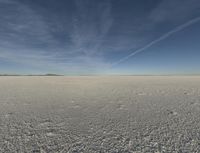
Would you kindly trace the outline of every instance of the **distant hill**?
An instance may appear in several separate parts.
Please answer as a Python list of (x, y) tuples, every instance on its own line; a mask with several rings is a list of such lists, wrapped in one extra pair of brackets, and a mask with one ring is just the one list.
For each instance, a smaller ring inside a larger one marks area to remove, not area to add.
[(0, 74), (0, 76), (63, 76), (65, 75), (55, 74), (47, 73), (49, 74)]
[(43, 76), (64, 76), (59, 74), (54, 74), (48, 73), (50, 74), (46, 74)]

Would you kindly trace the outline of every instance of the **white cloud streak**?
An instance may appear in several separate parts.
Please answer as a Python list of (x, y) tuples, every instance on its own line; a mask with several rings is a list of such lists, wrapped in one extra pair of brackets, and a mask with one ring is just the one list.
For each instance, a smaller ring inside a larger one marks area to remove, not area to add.
[(114, 63), (113, 63), (111, 67), (113, 67), (120, 64), (121, 63), (129, 59), (129, 58), (134, 56), (139, 53), (143, 52), (152, 46), (160, 42), (161, 41), (166, 39), (172, 35), (192, 25), (200, 21), (200, 17), (196, 17), (198, 18), (195, 18), (183, 24), (168, 32), (163, 35), (157, 39), (156, 39), (152, 41), (148, 44), (141, 48), (126, 56), (122, 58)]

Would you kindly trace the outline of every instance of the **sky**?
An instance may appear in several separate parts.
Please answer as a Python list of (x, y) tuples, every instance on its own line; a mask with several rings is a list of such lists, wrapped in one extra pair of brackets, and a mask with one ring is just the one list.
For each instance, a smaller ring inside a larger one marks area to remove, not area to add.
[(200, 4), (199, 0), (104, 0), (7, 0), (0, 0), (0, 74), (4, 73), (11, 74), (38, 74), (53, 73), (69, 75), (101, 75), (108, 74), (131, 75), (182, 74), (200, 74)]

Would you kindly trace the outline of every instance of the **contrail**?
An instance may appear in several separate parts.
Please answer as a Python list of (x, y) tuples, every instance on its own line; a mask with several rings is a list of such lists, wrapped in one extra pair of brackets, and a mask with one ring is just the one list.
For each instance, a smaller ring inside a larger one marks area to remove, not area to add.
[(111, 67), (112, 67), (121, 63), (125, 61), (131, 57), (134, 56), (139, 53), (144, 51), (155, 44), (156, 44), (161, 41), (169, 37), (175, 33), (180, 31), (200, 21), (200, 17), (196, 17), (198, 18), (195, 18), (183, 24), (168, 32), (163, 35), (157, 39), (151, 42), (143, 47), (128, 55), (124, 57), (117, 61), (118, 62), (113, 63)]

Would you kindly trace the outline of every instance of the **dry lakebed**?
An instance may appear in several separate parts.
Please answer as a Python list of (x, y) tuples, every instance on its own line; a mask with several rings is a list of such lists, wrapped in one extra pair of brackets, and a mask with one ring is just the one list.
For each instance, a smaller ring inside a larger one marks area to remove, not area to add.
[(90, 153), (200, 153), (200, 76), (76, 76), (0, 76), (0, 152), (5, 153)]

